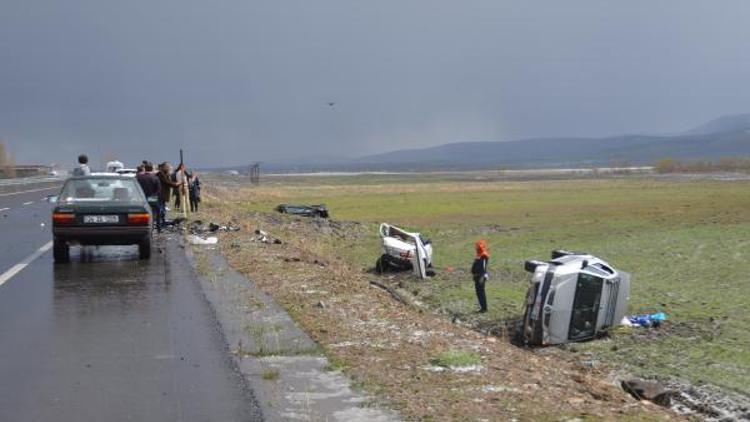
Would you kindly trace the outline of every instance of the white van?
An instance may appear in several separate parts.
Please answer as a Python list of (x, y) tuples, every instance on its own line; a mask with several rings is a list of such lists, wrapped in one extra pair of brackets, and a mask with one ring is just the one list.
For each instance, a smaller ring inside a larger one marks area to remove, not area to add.
[(525, 269), (532, 274), (527, 296), (522, 331), (524, 342), (529, 345), (552, 345), (591, 339), (600, 335), (619, 323), (626, 313), (629, 298), (630, 284), (630, 275), (617, 270), (606, 262), (592, 255), (558, 250), (552, 252), (552, 260), (544, 262), (540, 261), (526, 261)]

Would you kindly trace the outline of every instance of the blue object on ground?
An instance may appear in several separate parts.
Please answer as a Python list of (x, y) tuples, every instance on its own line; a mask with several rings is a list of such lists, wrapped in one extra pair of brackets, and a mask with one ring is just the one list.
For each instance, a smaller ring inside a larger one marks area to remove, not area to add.
[(651, 314), (643, 314), (639, 315), (629, 316), (627, 318), (633, 325), (637, 325), (645, 328), (658, 327), (662, 321), (667, 320), (667, 315), (662, 312), (658, 312)]

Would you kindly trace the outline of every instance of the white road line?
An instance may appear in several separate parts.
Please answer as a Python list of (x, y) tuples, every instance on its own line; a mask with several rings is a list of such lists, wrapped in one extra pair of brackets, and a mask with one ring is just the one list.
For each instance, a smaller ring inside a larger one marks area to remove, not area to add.
[(10, 210), (10, 208), (0, 208), (0, 212), (6, 211)]
[(0, 276), (0, 287), (24, 269), (30, 264), (41, 256), (50, 249), (51, 249), (54, 242), (50, 241), (44, 245), (35, 252), (17, 264), (12, 267), (7, 271)]
[(19, 192), (5, 193), (0, 194), (0, 197), (5, 196), (17, 195), (21, 194), (37, 192), (49, 190), (54, 189), (60, 189), (59, 185), (54, 187), (42, 188), (38, 189), (23, 191)]
[(27, 206), (33, 204), (34, 202), (35, 201), (31, 201), (23, 203), (23, 206)]

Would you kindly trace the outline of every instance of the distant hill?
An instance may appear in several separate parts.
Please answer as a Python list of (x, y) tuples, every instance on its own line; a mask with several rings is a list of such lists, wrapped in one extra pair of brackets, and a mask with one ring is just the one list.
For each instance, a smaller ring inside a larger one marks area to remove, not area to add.
[(263, 172), (369, 171), (411, 171), (495, 169), (500, 168), (581, 167), (621, 165), (649, 165), (660, 159), (668, 157), (684, 160), (733, 156), (750, 156), (750, 114), (740, 114), (717, 118), (680, 134), (672, 135), (629, 135), (595, 138), (561, 137), (489, 142), (468, 142), (452, 143), (429, 148), (401, 150), (352, 159), (338, 158), (315, 158), (263, 164)]
[(738, 114), (736, 115), (731, 115), (723, 116), (705, 123), (695, 128), (684, 133), (688, 135), (708, 134), (730, 132), (740, 132), (750, 129), (750, 114)]
[(711, 158), (742, 155), (750, 156), (750, 114), (745, 114), (718, 118), (682, 134), (669, 136), (631, 135), (597, 138), (573, 138), (569, 137), (530, 139), (506, 142), (465, 142), (448, 144), (430, 148), (403, 150), (368, 156), (354, 160), (349, 164), (364, 169), (399, 170), (444, 169), (473, 169), (507, 167), (567, 167), (596, 166), (627, 163), (635, 165), (650, 164), (662, 158), (669, 157), (681, 159)]

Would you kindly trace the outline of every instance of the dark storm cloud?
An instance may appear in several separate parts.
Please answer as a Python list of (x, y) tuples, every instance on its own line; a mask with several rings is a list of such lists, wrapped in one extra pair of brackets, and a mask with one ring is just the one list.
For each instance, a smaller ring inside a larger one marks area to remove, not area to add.
[(112, 153), (130, 161), (146, 157), (174, 159), (177, 148), (185, 147), (197, 165), (215, 165), (311, 156), (347, 156), (467, 140), (503, 140), (552, 135), (603, 135), (627, 132), (669, 132), (682, 130), (724, 113), (750, 112), (747, 76), (750, 72), (750, 31), (746, 24), (750, 3), (743, 1), (570, 1), (527, 2), (494, 0), (462, 2), (438, 0), (408, 1), (198, 1), (4, 0), (0, 6), (0, 135), (22, 161), (70, 161), (81, 150), (99, 158)]

